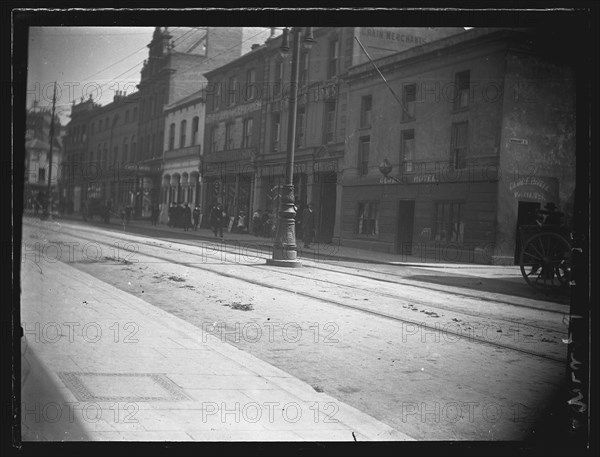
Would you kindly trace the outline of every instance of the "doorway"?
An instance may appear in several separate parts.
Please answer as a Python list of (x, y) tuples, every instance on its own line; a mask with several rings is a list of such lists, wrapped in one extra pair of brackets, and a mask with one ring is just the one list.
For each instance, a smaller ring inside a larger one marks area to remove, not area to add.
[(414, 224), (415, 200), (400, 200), (398, 207), (398, 218), (396, 242), (396, 253), (403, 255), (412, 255), (412, 248)]
[(326, 173), (320, 173), (316, 174), (319, 180), (319, 200), (320, 204), (318, 222), (318, 242), (325, 243), (331, 243), (333, 236), (335, 222), (336, 204), (337, 176), (337, 172), (328, 172)]
[(536, 212), (540, 207), (540, 202), (530, 202), (518, 201), (518, 211), (515, 244), (514, 264), (518, 265), (520, 262), (521, 244), (520, 227), (524, 225), (532, 225), (536, 224)]

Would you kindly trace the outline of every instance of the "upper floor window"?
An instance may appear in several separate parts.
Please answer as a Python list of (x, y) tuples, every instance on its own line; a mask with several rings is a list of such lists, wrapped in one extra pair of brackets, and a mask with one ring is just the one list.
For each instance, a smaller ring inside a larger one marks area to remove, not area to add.
[(272, 113), (272, 150), (275, 152), (279, 150), (280, 135), (281, 129), (281, 120), (280, 113)]
[(131, 159), (132, 161), (135, 160), (135, 156), (137, 152), (137, 147), (136, 136), (134, 135), (132, 135), (131, 142)]
[(128, 139), (126, 136), (123, 140), (123, 162), (127, 162), (128, 160), (129, 147), (128, 143)]
[(226, 124), (225, 141), (225, 150), (230, 150), (234, 149), (234, 140), (233, 135), (234, 123), (230, 122)]
[(216, 125), (211, 126), (210, 135), (209, 141), (210, 139), (210, 145), (209, 145), (211, 152), (215, 152), (218, 151), (218, 141), (217, 136), (218, 126)]
[(274, 70), (274, 77), (273, 86), (274, 94), (278, 94), (281, 92), (282, 88), (283, 69), (283, 65), (281, 61), (277, 60), (275, 63)]
[(213, 98), (213, 110), (218, 110), (220, 105), (220, 101), (222, 94), (221, 87), (221, 83), (216, 82), (218, 83), (214, 83)]
[(296, 147), (304, 146), (304, 136), (305, 126), (306, 110), (304, 106), (300, 106), (297, 113), (296, 134)]
[(108, 116), (105, 120), (105, 128), (107, 131), (110, 127), (109, 120)]
[(403, 103), (402, 118), (403, 121), (415, 120), (416, 96), (416, 84), (408, 84), (403, 86), (402, 99)]
[(252, 118), (249, 118), (244, 121), (243, 130), (243, 140), (242, 147), (247, 148), (251, 147), (252, 143), (253, 120)]
[(228, 93), (228, 105), (232, 105), (235, 104), (236, 100), (236, 95), (238, 88), (237, 78), (232, 76), (229, 80)]
[(470, 71), (467, 70), (456, 74), (455, 79), (455, 90), (454, 109), (461, 109), (469, 107), (470, 89)]
[(325, 105), (325, 127), (324, 131), (325, 133), (324, 137), (325, 143), (330, 143), (334, 141), (335, 137), (335, 125), (336, 103), (334, 102), (326, 102)]
[(401, 138), (400, 163), (404, 165), (404, 169), (407, 173), (412, 171), (412, 164), (414, 159), (415, 149), (415, 134), (413, 129), (409, 130), (405, 130), (401, 132)]
[(186, 145), (186, 138), (187, 122), (186, 120), (182, 120), (180, 124), (180, 138), (179, 147), (183, 149)]
[(168, 148), (169, 150), (173, 150), (175, 145), (175, 123), (171, 123), (169, 127), (169, 137)]
[(450, 159), (451, 165), (458, 169), (465, 167), (466, 158), (468, 147), (468, 122), (452, 123), (451, 142), (451, 157)]
[(359, 151), (358, 174), (359, 176), (368, 174), (369, 166), (370, 144), (370, 137), (363, 137), (359, 139)]
[(129, 122), (129, 110), (126, 110), (125, 114), (125, 118), (124, 122), (127, 123)]
[(338, 71), (339, 52), (338, 39), (336, 38), (330, 41), (329, 46), (328, 76), (329, 79), (337, 75)]
[(99, 122), (99, 126), (98, 130), (101, 131), (103, 130), (103, 120), (101, 119), (97, 122)]
[(96, 123), (92, 122), (90, 128), (90, 132), (92, 136), (95, 132), (95, 124)]
[(360, 128), (366, 128), (371, 127), (371, 123), (372, 101), (372, 95), (362, 96), (361, 102), (360, 121)]
[(301, 54), (300, 59), (299, 66), (300, 64), (299, 71), (299, 85), (302, 86), (306, 85), (308, 81), (308, 71), (309, 65), (308, 63), (309, 53), (305, 51)]
[(192, 145), (196, 145), (198, 141), (199, 123), (199, 117), (195, 116), (192, 121), (192, 134), (191, 139)]
[(132, 119), (133, 121), (137, 120), (138, 115), (138, 111), (137, 107), (134, 107), (133, 110), (132, 115)]
[(246, 73), (245, 101), (254, 101), (257, 95), (256, 76), (256, 69), (249, 69)]

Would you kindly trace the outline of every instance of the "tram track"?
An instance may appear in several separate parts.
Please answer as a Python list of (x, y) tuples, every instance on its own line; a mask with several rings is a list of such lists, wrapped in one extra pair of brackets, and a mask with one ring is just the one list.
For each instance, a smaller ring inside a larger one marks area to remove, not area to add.
[[(295, 294), (311, 299), (387, 319), (419, 327), (436, 332), (440, 331), (439, 326), (429, 324), (425, 322), (398, 316), (388, 313), (362, 307), (302, 291), (294, 291)], [(213, 268), (203, 267), (199, 263), (182, 261), (169, 257), (164, 257), (159, 255), (124, 249), (124, 251), (133, 252), (168, 263), (173, 263), (190, 268), (206, 271), (219, 276), (241, 281), (261, 287), (287, 292), (287, 288), (257, 280), (217, 270)], [(482, 338), (447, 328), (443, 330), (445, 334), (466, 339), (473, 342), (522, 353), (531, 356), (564, 364), (564, 359), (559, 357), (501, 343), (493, 340)], [(74, 233), (63, 228), (59, 233), (107, 246), (111, 246), (111, 242), (101, 241), (98, 237), (92, 238), (84, 236), (80, 233)], [(136, 239), (135, 243), (161, 249), (173, 249), (154, 242), (142, 242)], [(319, 281), (340, 287), (349, 287), (347, 285), (321, 279), (309, 278), (315, 281)], [(310, 279), (278, 268), (277, 273)], [(187, 255), (206, 257), (204, 255), (179, 249), (177, 251)], [(403, 301), (398, 297), (390, 294), (371, 291), (398, 301)], [(559, 333), (549, 328), (529, 325), (547, 332)], [(198, 247), (193, 244), (177, 241), (176, 243), (186, 246)], [(435, 308), (435, 306), (421, 301), (422, 305)], [(175, 243), (170, 240), (159, 239), (165, 243)], [(469, 315), (462, 311), (450, 310), (456, 313)], [(386, 281), (394, 284), (403, 285), (395, 281)], [(119, 236), (118, 240), (131, 242)], [(485, 317), (477, 313), (476, 317)], [(515, 321), (504, 320), (508, 322), (519, 323)], [(353, 289), (361, 289), (354, 286)], [(371, 277), (367, 279), (376, 279)]]

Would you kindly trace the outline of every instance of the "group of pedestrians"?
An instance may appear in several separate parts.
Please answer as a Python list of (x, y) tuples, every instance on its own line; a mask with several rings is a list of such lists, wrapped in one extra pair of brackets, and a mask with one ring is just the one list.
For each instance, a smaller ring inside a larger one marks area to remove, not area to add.
[(192, 227), (195, 231), (199, 228), (201, 213), (200, 206), (196, 205), (193, 211), (186, 201), (183, 205), (172, 203), (171, 204), (168, 210), (168, 220), (167, 225), (170, 227), (182, 228), (186, 231), (189, 231)]

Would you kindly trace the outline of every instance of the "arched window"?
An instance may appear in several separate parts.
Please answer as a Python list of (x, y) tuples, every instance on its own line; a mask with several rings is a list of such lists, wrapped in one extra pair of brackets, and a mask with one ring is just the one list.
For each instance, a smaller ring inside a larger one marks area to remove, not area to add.
[(171, 123), (169, 129), (169, 145), (168, 149), (171, 150), (175, 149), (174, 148), (175, 140), (175, 123)]
[(186, 120), (182, 120), (180, 126), (180, 142), (179, 146), (180, 148), (184, 148), (186, 144), (186, 138), (187, 122)]
[(199, 117), (197, 116), (193, 118), (192, 125), (192, 134), (191, 141), (192, 141), (191, 145), (196, 145), (198, 141), (199, 121)]

